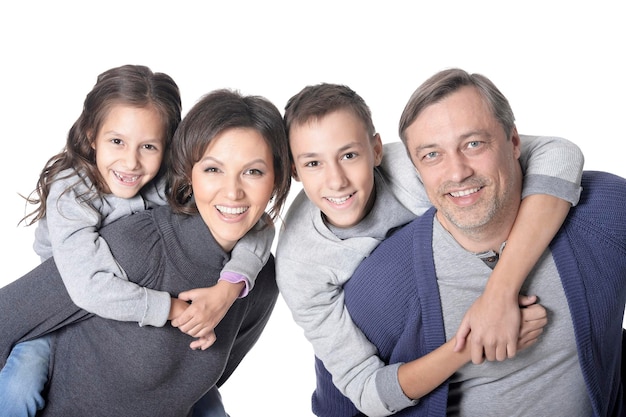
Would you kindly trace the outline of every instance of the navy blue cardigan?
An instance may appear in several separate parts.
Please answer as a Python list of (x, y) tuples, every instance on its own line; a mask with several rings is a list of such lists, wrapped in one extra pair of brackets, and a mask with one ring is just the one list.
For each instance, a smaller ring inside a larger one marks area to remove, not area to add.
[[(550, 246), (562, 281), (572, 316), (581, 367), (595, 416), (621, 416), (625, 414), (623, 387), (620, 371), (621, 367), (623, 313), (626, 300), (626, 180), (604, 172), (588, 171), (583, 174), (582, 184), (583, 190), (579, 204), (571, 210), (564, 224)], [(432, 219), (436, 210), (432, 209), (384, 241), (360, 266), (345, 286), (345, 302), (354, 321), (378, 348), (381, 358), (387, 363), (405, 362), (418, 358), (442, 345), (446, 341), (432, 254)], [(330, 375), (318, 359), (316, 363), (317, 387), (313, 395), (313, 411), (317, 416), (336, 417), (363, 415), (333, 386)], [(396, 416), (446, 416), (448, 386), (446, 382), (422, 399), (417, 405), (401, 411)]]

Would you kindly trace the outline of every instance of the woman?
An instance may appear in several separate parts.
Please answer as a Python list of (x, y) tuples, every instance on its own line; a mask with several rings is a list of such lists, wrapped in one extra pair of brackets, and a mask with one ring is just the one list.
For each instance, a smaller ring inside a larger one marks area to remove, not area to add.
[[(15, 342), (32, 338), (59, 329), (53, 335), (50, 379), (44, 416), (101, 415), (166, 416), (187, 416), (193, 405), (211, 388), (224, 382), (257, 340), (269, 318), (278, 294), (274, 278), (273, 258), (263, 268), (250, 295), (236, 301), (214, 331), (218, 340), (207, 350), (189, 350), (192, 338), (173, 327), (140, 327), (133, 323), (113, 321), (90, 315), (74, 306), (63, 288), (54, 260), (50, 259), (24, 277), (0, 289), (0, 313), (5, 319), (0, 325), (0, 364)], [(214, 285), (207, 277), (217, 277), (235, 243), (257, 224), (271, 198), (274, 202), (268, 213), (276, 217), (286, 200), (289, 188), (289, 163), (287, 142), (279, 110), (266, 99), (220, 90), (206, 96), (191, 109), (178, 128), (171, 147), (168, 197), (170, 205), (132, 215), (101, 229), (101, 234), (107, 241), (114, 256), (131, 280), (143, 286), (169, 292), (174, 296), (189, 289)], [(181, 301), (180, 312), (186, 307)]]

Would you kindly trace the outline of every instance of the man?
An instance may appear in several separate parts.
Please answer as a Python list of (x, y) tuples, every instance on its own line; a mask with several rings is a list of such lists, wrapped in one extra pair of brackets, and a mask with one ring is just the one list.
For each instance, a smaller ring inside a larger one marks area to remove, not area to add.
[[(384, 241), (359, 267), (344, 287), (345, 303), (353, 320), (375, 346), (384, 363), (409, 363), (444, 345), (455, 333), (466, 311), (482, 290), (504, 247), (520, 207), (523, 178), (519, 162), (520, 140), (508, 101), (486, 77), (454, 69), (440, 72), (425, 82), (412, 96), (401, 117), (400, 134), (434, 208)], [(583, 195), (522, 287), (522, 293), (536, 294), (549, 313), (548, 323), (539, 342), (508, 361), (473, 364), (468, 361), (445, 382), (429, 394), (422, 396), (417, 404), (396, 414), (400, 416), (490, 415), (567, 416), (620, 416), (624, 413), (622, 380), (620, 375), (622, 323), (626, 294), (626, 180), (606, 173), (590, 172), (583, 176)], [(318, 360), (318, 381), (313, 400), (317, 416), (358, 416), (357, 409), (335, 389), (328, 374)], [(398, 379), (407, 377), (399, 367)]]

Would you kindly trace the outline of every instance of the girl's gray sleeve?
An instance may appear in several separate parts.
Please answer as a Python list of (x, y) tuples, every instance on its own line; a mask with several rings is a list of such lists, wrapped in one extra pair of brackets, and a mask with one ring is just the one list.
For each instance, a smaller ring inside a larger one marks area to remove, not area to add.
[(154, 290), (142, 287), (128, 280), (124, 272), (116, 262), (105, 240), (99, 234), (101, 217), (97, 211), (77, 201), (80, 190), (64, 193), (65, 187), (61, 182), (51, 188), (46, 216), (53, 256), (67, 291), (74, 303), (85, 310), (105, 318), (121, 321), (133, 321), (143, 325), (162, 326), (166, 323), (170, 308), (171, 298), (167, 292)]
[(234, 247), (231, 253), (231, 257), (222, 270), (221, 277), (229, 273), (233, 273), (243, 277), (246, 284), (246, 287), (242, 293), (244, 297), (254, 286), (255, 281), (258, 274), (267, 262), (270, 255), (275, 233), (275, 229), (272, 221), (267, 214), (264, 214), (254, 227), (241, 239), (237, 243)]
[(565, 139), (556, 137), (520, 135), (521, 143), (521, 152), (520, 161), (524, 174), (524, 183), (522, 193), (522, 198), (534, 194), (548, 194), (570, 202), (573, 206), (577, 204), (580, 196), (581, 188), (581, 180), (584, 161), (584, 157), (579, 147), (572, 142)]

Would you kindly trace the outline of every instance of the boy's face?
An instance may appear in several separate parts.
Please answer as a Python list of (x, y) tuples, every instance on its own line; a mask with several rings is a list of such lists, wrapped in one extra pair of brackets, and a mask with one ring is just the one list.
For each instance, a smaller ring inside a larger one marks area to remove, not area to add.
[(289, 134), (289, 143), (294, 160), (293, 175), (297, 181), (301, 181), (305, 192), (310, 200), (321, 210), (332, 225), (345, 228), (356, 225), (367, 215), (373, 203), (374, 195), (374, 167), (380, 165), (382, 158), (382, 143), (378, 134), (373, 138), (369, 136), (363, 124), (351, 111), (342, 109), (331, 113), (318, 120), (312, 120), (304, 124), (291, 127)]

